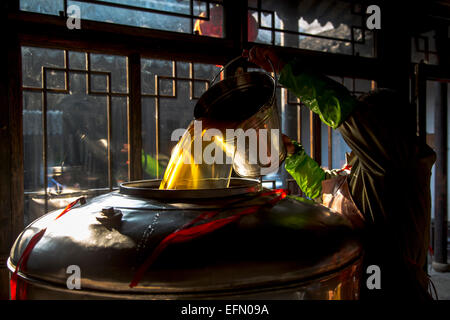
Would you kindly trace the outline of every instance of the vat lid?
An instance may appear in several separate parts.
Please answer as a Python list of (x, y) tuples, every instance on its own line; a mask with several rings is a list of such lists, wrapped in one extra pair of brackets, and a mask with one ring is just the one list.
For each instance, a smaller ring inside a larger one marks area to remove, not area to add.
[[(230, 183), (228, 188), (191, 189), (171, 189), (167, 190), (158, 188), (162, 180), (147, 180), (127, 182), (120, 185), (120, 194), (130, 195), (165, 201), (182, 200), (214, 199), (218, 198), (229, 197), (259, 192), (262, 188), (260, 181), (256, 179), (231, 178)], [(215, 180), (213, 179), (202, 179), (205, 180)]]

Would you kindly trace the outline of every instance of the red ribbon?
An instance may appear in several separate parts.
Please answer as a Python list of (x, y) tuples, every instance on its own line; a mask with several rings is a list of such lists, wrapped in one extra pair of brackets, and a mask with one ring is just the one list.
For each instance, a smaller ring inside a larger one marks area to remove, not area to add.
[(56, 220), (58, 219), (65, 214), (70, 210), (71, 210), (73, 206), (74, 206), (79, 202), (81, 202), (82, 205), (86, 203), (86, 201), (85, 197), (81, 197), (72, 202), (68, 205), (65, 208), (54, 220)]
[(260, 207), (268, 204), (273, 205), (277, 202), (285, 198), (288, 193), (282, 189), (278, 189), (259, 194), (261, 197), (266, 195), (279, 194), (277, 197), (263, 204), (254, 206), (247, 208), (228, 217), (208, 222), (198, 225), (192, 227), (192, 225), (200, 221), (212, 218), (223, 210), (220, 210), (203, 213), (191, 221), (167, 236), (161, 241), (152, 253), (142, 265), (138, 269), (134, 275), (129, 287), (132, 288), (137, 285), (148, 268), (154, 263), (157, 258), (164, 250), (170, 244), (185, 242), (212, 232), (238, 220), (242, 216), (254, 213), (258, 211)]
[[(24, 270), (30, 255), (33, 249), (43, 236), (45, 233), (47, 228), (43, 228), (38, 232), (31, 238), (21, 256), (11, 277), (10, 282), (10, 290), (11, 300), (21, 300), (26, 298), (26, 282), (23, 282), (21, 286), (18, 286), (18, 270)], [(66, 206), (64, 210), (54, 219), (54, 221), (58, 219), (69, 211), (79, 202), (83, 204), (87, 203), (85, 197), (80, 197)]]
[(347, 164), (346, 165), (346, 166), (342, 168), (337, 171), (339, 173), (347, 170), (351, 170), (352, 168), (352, 166)]
[[(17, 300), (17, 283), (19, 267), (21, 270), (27, 263), (30, 254), (35, 245), (37, 244), (44, 234), (46, 230), (46, 227), (37, 233), (32, 237), (24, 251), (21, 256), (18, 262), (14, 272), (11, 276), (10, 282), (11, 300)], [(19, 294), (19, 299), (26, 296), (26, 286), (24, 285), (20, 287)]]

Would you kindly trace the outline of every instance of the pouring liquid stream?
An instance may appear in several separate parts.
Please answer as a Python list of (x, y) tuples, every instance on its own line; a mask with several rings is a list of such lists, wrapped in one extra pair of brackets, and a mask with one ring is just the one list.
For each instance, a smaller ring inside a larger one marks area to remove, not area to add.
[(225, 136), (225, 129), (234, 127), (236, 123), (209, 121), (204, 119), (192, 121), (179, 141), (174, 148), (169, 162), (160, 185), (159, 189), (198, 189), (225, 188), (229, 187), (230, 180), (232, 172), (235, 149), (233, 141), (226, 141)]

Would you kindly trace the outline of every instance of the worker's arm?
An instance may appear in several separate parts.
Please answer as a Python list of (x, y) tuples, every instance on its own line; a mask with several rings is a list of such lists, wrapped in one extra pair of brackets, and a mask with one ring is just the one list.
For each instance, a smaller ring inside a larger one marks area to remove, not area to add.
[(275, 49), (255, 46), (248, 53), (249, 61), (258, 65), (271, 73), (273, 66), (280, 75), (279, 82), (293, 93), (300, 98), (302, 103), (319, 116), (324, 123), (334, 129), (338, 128), (348, 117), (352, 112), (357, 104), (356, 100), (344, 86), (328, 77), (319, 74), (308, 67), (308, 63), (302, 60), (287, 58), (281, 58)]
[(292, 145), (292, 147), (288, 147), (288, 154), (285, 163), (285, 169), (295, 180), (307, 197), (321, 202), (322, 182), (323, 180), (332, 178), (342, 174), (342, 169), (325, 170), (319, 166), (319, 164), (308, 155), (301, 144), (285, 136), (282, 137), (286, 145)]
[(303, 103), (319, 116), (323, 122), (334, 129), (338, 128), (346, 142), (358, 158), (363, 169), (379, 174), (384, 174), (388, 168), (396, 170), (407, 167), (411, 162), (414, 152), (415, 139), (414, 130), (408, 123), (414, 123), (414, 119), (410, 118), (407, 101), (402, 101), (401, 97), (393, 91), (387, 90), (374, 91), (362, 96), (359, 101), (351, 95), (345, 87), (330, 78), (310, 71), (298, 59), (285, 64), (281, 70), (280, 77), (280, 82), (299, 97)]
[(293, 140), (289, 142), (293, 147), (286, 158), (285, 163), (285, 169), (295, 180), (302, 191), (307, 197), (315, 200), (320, 199), (322, 188), (322, 182), (326, 177), (326, 172), (321, 168), (317, 162), (307, 155), (302, 145)]
[(315, 113), (319, 115), (320, 119), (327, 125), (335, 129), (341, 125), (348, 117), (356, 106), (356, 100), (344, 86), (330, 78), (310, 71), (298, 60), (294, 60), (284, 65), (281, 71), (279, 82), (298, 97), (299, 97), (302, 103)]

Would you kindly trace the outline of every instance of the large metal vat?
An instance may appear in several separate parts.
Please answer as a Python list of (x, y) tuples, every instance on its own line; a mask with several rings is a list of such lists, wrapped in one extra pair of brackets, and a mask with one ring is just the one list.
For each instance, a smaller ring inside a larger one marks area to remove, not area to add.
[[(32, 236), (46, 226), (45, 234), (31, 252), (25, 269), (19, 272), (19, 282), (27, 285), (26, 299), (269, 299), (358, 299), (362, 249), (345, 218), (320, 206), (308, 205), (288, 197), (271, 205), (260, 206), (257, 211), (219, 229), (190, 241), (169, 245), (148, 269), (136, 287), (130, 289), (129, 284), (138, 267), (164, 237), (204, 212), (224, 209), (223, 215), (228, 216), (252, 206), (264, 190), (257, 180), (233, 178), (230, 188), (213, 190), (158, 190), (159, 180), (141, 181), (122, 184), (121, 190), (91, 199), (84, 205), (76, 207), (58, 220), (53, 220), (62, 210), (54, 211), (36, 220), (21, 233), (11, 250), (8, 266), (12, 273), (24, 249)], [(66, 271), (70, 265), (79, 266), (81, 273), (81, 289), (67, 289), (67, 278), (72, 275)], [(114, 212), (110, 216), (104, 212)]]

